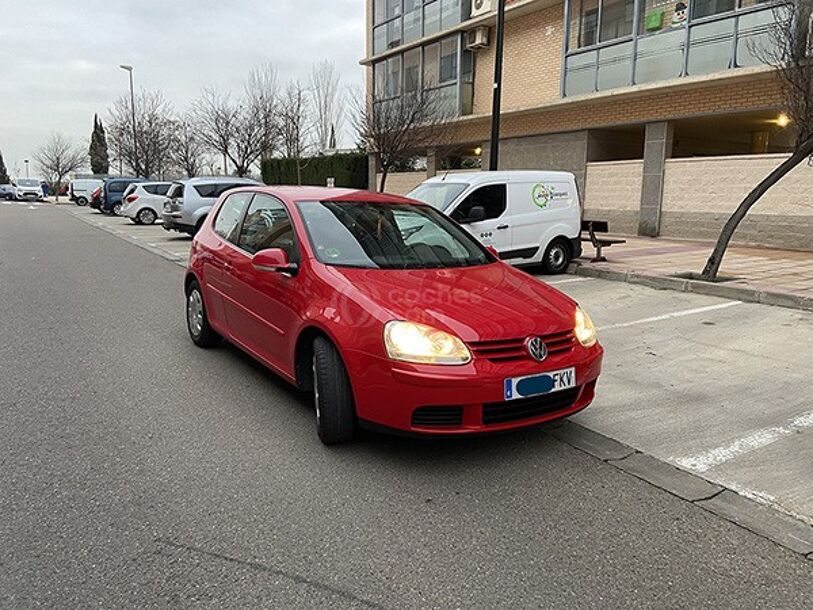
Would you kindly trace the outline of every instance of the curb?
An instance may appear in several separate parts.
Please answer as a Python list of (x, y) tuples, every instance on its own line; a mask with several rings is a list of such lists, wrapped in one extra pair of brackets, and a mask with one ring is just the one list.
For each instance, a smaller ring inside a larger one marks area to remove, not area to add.
[(813, 526), (783, 513), (771, 507), (740, 495), (734, 491), (639, 451), (634, 448), (568, 420), (562, 426), (546, 429), (546, 433), (560, 441), (650, 484), (751, 532), (769, 540), (813, 562)]
[(711, 283), (695, 280), (664, 276), (652, 275), (628, 271), (619, 271), (588, 266), (581, 264), (574, 264), (569, 268), (568, 272), (574, 275), (641, 285), (660, 290), (668, 290), (698, 294), (746, 302), (762, 304), (805, 311), (813, 311), (813, 298), (794, 294), (759, 290), (754, 288)]

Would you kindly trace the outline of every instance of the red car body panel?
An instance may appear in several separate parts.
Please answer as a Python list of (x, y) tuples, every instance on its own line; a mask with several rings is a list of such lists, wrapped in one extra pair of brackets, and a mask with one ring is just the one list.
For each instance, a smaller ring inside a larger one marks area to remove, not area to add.
[[(552, 354), (541, 363), (523, 355), (503, 360), (491, 360), (471, 348), (483, 342), (510, 342), (520, 345), (530, 336), (562, 335), (573, 331), (576, 303), (564, 294), (521, 271), (500, 261), (475, 267), (403, 270), (379, 270), (325, 265), (316, 259), (295, 201), (339, 200), (424, 205), (401, 197), (368, 192), (302, 187), (249, 187), (228, 192), (245, 191), (264, 192), (282, 200), (292, 220), (302, 255), (296, 275), (255, 270), (250, 255), (218, 236), (211, 227), (225, 196), (219, 201), (193, 241), (188, 270), (201, 284), (211, 326), (220, 334), (290, 381), (296, 383), (297, 342), (304, 332), (318, 331), (330, 338), (342, 355), (353, 389), (357, 417), (365, 422), (396, 430), (437, 435), (489, 432), (538, 424), (578, 412), (591, 403), (604, 352), (599, 343), (586, 349), (573, 338), (570, 350)], [(487, 425), (483, 423), (483, 404), (503, 402), (504, 379), (566, 369), (575, 367), (578, 390), (573, 402), (560, 409), (527, 419)], [(383, 339), (383, 326), (393, 319), (425, 324), (458, 336), (472, 349), (473, 359), (468, 364), (453, 366), (412, 364), (388, 359)], [(416, 407), (461, 406), (463, 411), (462, 425), (441, 428), (414, 426), (411, 418)]]

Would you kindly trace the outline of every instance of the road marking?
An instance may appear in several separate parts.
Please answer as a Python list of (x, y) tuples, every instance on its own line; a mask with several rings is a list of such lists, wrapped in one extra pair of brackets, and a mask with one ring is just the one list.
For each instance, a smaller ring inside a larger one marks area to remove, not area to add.
[(572, 279), (562, 280), (556, 281), (552, 281), (544, 282), (550, 285), (559, 285), (573, 283), (591, 281), (595, 278), (574, 278)]
[(597, 328), (601, 331), (620, 328), (624, 328), (647, 323), (662, 321), (719, 310), (743, 304), (741, 301), (732, 301), (715, 305), (679, 311), (648, 318), (622, 323), (612, 324)]
[(802, 430), (813, 427), (813, 410), (793, 418), (782, 426), (771, 427), (758, 430), (727, 445), (715, 448), (693, 456), (677, 458), (671, 458), (676, 464), (701, 473), (732, 459), (739, 456), (771, 444), (787, 436), (795, 434)]

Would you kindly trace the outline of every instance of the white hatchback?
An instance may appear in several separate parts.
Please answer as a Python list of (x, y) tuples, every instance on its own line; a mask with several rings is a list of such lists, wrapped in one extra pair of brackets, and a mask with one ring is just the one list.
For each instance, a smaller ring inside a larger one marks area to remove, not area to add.
[(504, 261), (517, 265), (542, 265), (547, 273), (564, 273), (571, 261), (581, 255), (581, 210), (578, 191), (574, 175), (566, 172), (540, 171), (497, 171), (440, 175), (424, 182), (406, 196), (430, 204), (458, 222), (485, 245), (493, 247)]
[(145, 182), (131, 184), (123, 194), (120, 215), (130, 218), (134, 223), (139, 224), (152, 225), (159, 218), (170, 187), (172, 182)]

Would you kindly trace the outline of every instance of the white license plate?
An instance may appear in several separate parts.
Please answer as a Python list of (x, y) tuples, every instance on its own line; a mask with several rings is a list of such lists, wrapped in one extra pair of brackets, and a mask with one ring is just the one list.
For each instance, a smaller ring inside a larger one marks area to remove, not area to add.
[(506, 401), (547, 394), (556, 392), (576, 387), (576, 378), (575, 367), (541, 374), (505, 379), (504, 384), (504, 397)]

